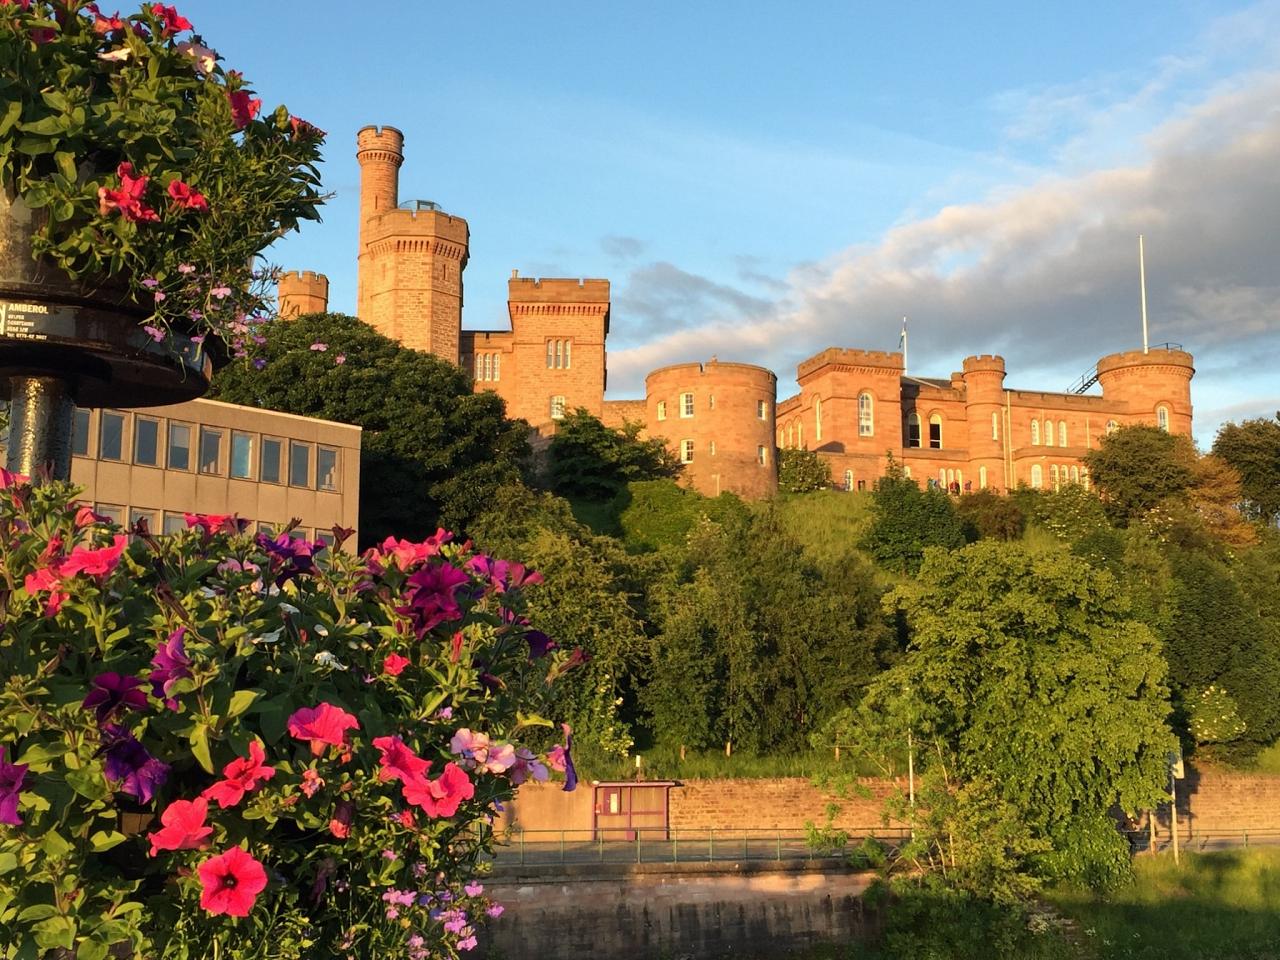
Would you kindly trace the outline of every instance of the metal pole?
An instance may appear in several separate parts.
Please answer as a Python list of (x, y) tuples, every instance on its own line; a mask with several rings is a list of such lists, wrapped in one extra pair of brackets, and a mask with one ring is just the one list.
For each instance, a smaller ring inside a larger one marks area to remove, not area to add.
[(72, 437), (74, 425), (75, 402), (70, 383), (63, 378), (41, 375), (19, 375), (10, 378), (10, 425), (6, 467), (9, 471), (33, 477), (42, 466), (48, 463), (54, 480), (70, 480)]
[(1178, 825), (1176, 805), (1177, 801), (1176, 790), (1176, 779), (1173, 775), (1172, 769), (1170, 773), (1171, 797), (1171, 823), (1173, 856), (1175, 861), (1175, 865), (1179, 865), (1179, 848)]
[(1139, 240), (1140, 277), (1143, 350), (1144, 355), (1149, 352), (1148, 335), (1147, 303), (1146, 298), (1145, 275), (1144, 239), (1140, 233)]
[(909, 804), (913, 809), (915, 805), (914, 776), (914, 767), (913, 744), (912, 732), (909, 726), (908, 733), (908, 763), (909, 785)]

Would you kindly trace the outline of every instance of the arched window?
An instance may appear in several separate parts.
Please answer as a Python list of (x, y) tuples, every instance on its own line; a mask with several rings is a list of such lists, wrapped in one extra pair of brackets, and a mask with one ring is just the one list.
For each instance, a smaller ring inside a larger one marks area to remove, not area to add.
[(1089, 472), (1087, 468), (1081, 470), (1081, 476), (1083, 484), (1086, 490), (1091, 489), (1091, 484)]
[(794, 447), (794, 431), (793, 426), (789, 424), (786, 429), (786, 445), (789, 449)]
[(1040, 445), (1040, 428), (1039, 421), (1033, 419), (1030, 424), (1031, 428), (1031, 441), (1032, 445)]
[(804, 448), (803, 429), (803, 421), (798, 421), (796, 424), (796, 446), (802, 449)]
[(549, 339), (546, 343), (546, 365), (549, 370), (555, 367), (555, 341)]
[(869, 392), (863, 392), (858, 396), (859, 436), (872, 436), (874, 432), (874, 422), (873, 397)]
[(485, 354), (485, 362), (484, 379), (487, 381), (493, 381), (493, 354)]
[(946, 472), (945, 468), (940, 468), (939, 473), (939, 478), (938, 485), (945, 489), (946, 485)]
[(1077, 485), (1080, 481), (1080, 470), (1077, 464), (1071, 467), (1071, 482)]
[(1053, 490), (1057, 491), (1060, 485), (1059, 468), (1057, 464), (1053, 464), (1050, 468), (1051, 486)]
[(979, 489), (986, 489), (987, 485), (987, 466), (980, 466), (979, 471)]
[(555, 343), (556, 349), (555, 364), (557, 368), (564, 368), (564, 340), (556, 340)]
[(1169, 432), (1169, 410), (1167, 406), (1162, 405), (1157, 407), (1156, 413), (1157, 415), (1157, 424), (1160, 429)]
[(479, 381), (483, 379), (483, 354), (476, 354), (474, 358), (474, 380)]
[(992, 433), (992, 440), (999, 440), (999, 413), (994, 411), (991, 415)]
[(1035, 463), (1031, 468), (1031, 487), (1034, 489), (1039, 489), (1043, 487), (1043, 473), (1041, 465)]
[(571, 340), (566, 340), (564, 343), (564, 367), (567, 369), (571, 367)]
[(815, 439), (820, 442), (822, 438), (822, 401), (820, 397), (815, 400)]
[(1116, 420), (1112, 419), (1107, 422), (1106, 427), (1106, 433), (1109, 434), (1114, 433), (1117, 428), (1118, 428), (1118, 424)]
[(1067, 437), (1067, 423), (1065, 420), (1058, 423), (1058, 445), (1065, 448), (1068, 444)]
[(948, 490), (949, 492), (956, 480), (955, 470), (949, 468), (946, 472), (946, 481)]
[(942, 439), (942, 418), (940, 414), (934, 413), (929, 417), (929, 447), (933, 449), (941, 449), (943, 444)]
[(1044, 425), (1044, 441), (1046, 446), (1055, 446), (1055, 437), (1054, 422), (1046, 418)]
[(917, 447), (921, 447), (921, 422), (917, 413), (913, 412), (907, 416), (907, 447)]
[(852, 491), (853, 487), (853, 470), (846, 470), (844, 473), (844, 489), (847, 491)]

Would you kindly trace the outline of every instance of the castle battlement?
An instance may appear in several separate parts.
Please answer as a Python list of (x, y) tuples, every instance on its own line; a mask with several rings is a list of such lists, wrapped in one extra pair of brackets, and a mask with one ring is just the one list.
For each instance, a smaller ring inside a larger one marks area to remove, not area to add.
[(293, 282), (309, 284), (322, 283), (327, 288), (329, 281), (325, 274), (309, 270), (303, 270), (301, 271), (283, 271), (279, 278), (280, 282)]
[(903, 357), (901, 353), (831, 347), (797, 364), (797, 380), (804, 379), (826, 366), (838, 366), (856, 368), (870, 367), (901, 372), (904, 368)]
[(987, 372), (1004, 374), (1006, 369), (1005, 360), (1001, 355), (985, 354), (965, 357), (962, 362), (962, 369), (964, 374)]
[(610, 281), (606, 279), (590, 278), (538, 278), (522, 277), (513, 274), (509, 281), (509, 301), (524, 303), (578, 303), (587, 302), (608, 303), (610, 299)]

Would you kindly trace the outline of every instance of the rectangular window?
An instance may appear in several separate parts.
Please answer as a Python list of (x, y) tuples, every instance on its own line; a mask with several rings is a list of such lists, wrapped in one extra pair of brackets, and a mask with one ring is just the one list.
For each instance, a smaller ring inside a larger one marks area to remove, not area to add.
[(147, 532), (153, 534), (157, 532), (156, 523), (157, 511), (141, 508), (132, 508), (129, 513), (129, 520), (130, 528), (137, 528), (140, 523), (144, 523), (146, 527)]
[(572, 341), (567, 339), (564, 343), (564, 367), (567, 369), (571, 368), (571, 347)]
[(317, 450), (317, 488), (326, 491), (336, 491), (338, 487), (337, 469), (338, 461), (338, 453), (336, 449), (319, 446)]
[(200, 427), (199, 473), (209, 475), (217, 475), (221, 473), (221, 465), (220, 467), (222, 431), (204, 427)]
[(72, 450), (73, 455), (82, 456), (89, 456), (89, 444), (90, 410), (82, 408), (76, 408), (74, 415)]
[(118, 461), (123, 460), (124, 415), (113, 411), (103, 410), (100, 415), (100, 436), (99, 455), (100, 459)]
[(666, 401), (659, 401), (657, 404), (657, 420), (661, 421), (665, 421), (666, 417)]
[(492, 358), (492, 379), (495, 381), (500, 381), (500, 362), (501, 354), (495, 353)]
[(296, 527), (289, 531), (289, 535), (290, 539), (298, 541), (307, 541), (310, 539), (308, 529), (304, 527)]
[(940, 419), (933, 417), (929, 423), (929, 447), (935, 449), (940, 449), (942, 446), (942, 425)]
[(691, 393), (685, 393), (680, 395), (681, 418), (690, 418), (694, 416), (694, 395)]
[(233, 432), (231, 442), (231, 452), (230, 473), (231, 477), (239, 479), (249, 479), (252, 475), (252, 458), (253, 436), (245, 433)]
[(296, 487), (311, 487), (311, 476), (310, 459), (311, 449), (309, 444), (291, 441), (290, 446), (289, 469), (289, 485)]
[(552, 397), (550, 403), (550, 417), (555, 420), (563, 419), (565, 415), (565, 397), (560, 395)]
[(555, 366), (555, 341), (549, 339), (546, 343), (546, 365), (548, 369), (553, 369)]
[(277, 484), (282, 482), (282, 470), (281, 463), (283, 448), (283, 441), (273, 438), (263, 437), (261, 441), (260, 456), (260, 480), (265, 483), (272, 483)]
[[(168, 436), (167, 464), (169, 469), (186, 471), (190, 469), (191, 435), (191, 427), (186, 424), (170, 422)], [(166, 526), (169, 519), (166, 515)]]
[(163, 527), (162, 531), (164, 535), (171, 535), (183, 533), (187, 528), (185, 517), (181, 514), (177, 514), (165, 512), (163, 519)]
[(758, 463), (763, 466), (768, 465), (768, 459), (767, 448), (761, 444), (758, 448)]
[(111, 522), (117, 524), (123, 524), (125, 515), (125, 510), (123, 506), (110, 504), (98, 503), (94, 507), (94, 512)]
[(681, 444), (681, 463), (688, 463), (692, 462), (694, 457), (694, 441), (691, 439), (684, 439)]
[(758, 400), (756, 409), (757, 411), (757, 418), (761, 420), (767, 420), (767, 403), (763, 400)]
[(274, 538), (274, 529), (273, 525), (267, 522), (259, 522), (256, 528), (256, 532), (259, 534)]
[(332, 549), (336, 541), (334, 534), (330, 531), (321, 530), (317, 529), (315, 538), (316, 542), (322, 543), (327, 547)]
[(153, 419), (134, 415), (134, 462), (139, 465), (158, 466), (158, 448), (159, 422)]

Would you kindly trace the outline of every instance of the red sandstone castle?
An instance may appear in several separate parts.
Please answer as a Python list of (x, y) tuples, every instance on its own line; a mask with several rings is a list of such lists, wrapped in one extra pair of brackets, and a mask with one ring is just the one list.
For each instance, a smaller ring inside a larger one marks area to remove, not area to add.
[[(357, 307), (359, 318), (409, 347), (435, 354), (472, 372), (476, 390), (493, 390), (505, 399), (509, 416), (523, 419), (545, 436), (565, 413), (581, 407), (608, 423), (642, 422), (648, 435), (663, 437), (685, 465), (684, 482), (708, 496), (730, 491), (754, 500), (776, 494), (778, 448), (810, 448), (829, 461), (836, 484), (861, 490), (884, 472), (888, 452), (915, 478), (953, 491), (1089, 484), (1080, 458), (1118, 424), (1149, 423), (1177, 433), (1191, 433), (1192, 356), (1174, 346), (1108, 355), (1082, 383), (1082, 391), (1097, 382), (1103, 395), (1007, 389), (1001, 356), (970, 356), (948, 380), (905, 375), (903, 354), (830, 348), (798, 364), (799, 393), (778, 403), (775, 374), (761, 366), (716, 361), (670, 365), (648, 374), (645, 400), (604, 400), (610, 299), (608, 279), (509, 279), (509, 329), (463, 330), (463, 275), (468, 259), (468, 222), (423, 201), (402, 205), (397, 192), (404, 136), (394, 127), (367, 127), (356, 134), (361, 180)], [(327, 310), (328, 280), (322, 275), (294, 272), (280, 278), (280, 315), (288, 317)]]

